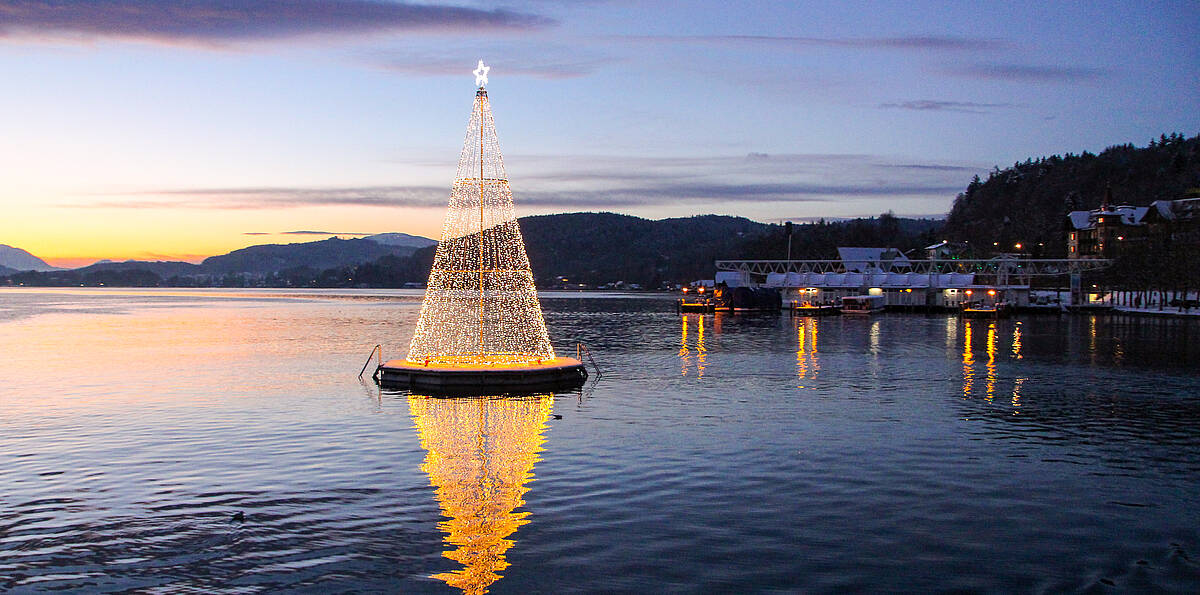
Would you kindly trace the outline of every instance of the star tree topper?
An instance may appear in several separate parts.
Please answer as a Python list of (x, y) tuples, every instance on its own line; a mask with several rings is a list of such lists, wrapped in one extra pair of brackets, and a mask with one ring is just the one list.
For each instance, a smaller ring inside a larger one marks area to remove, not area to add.
[(480, 58), (476, 69), (472, 72), (475, 76), (475, 82), (478, 87), (483, 88), (488, 82), (488, 74), (490, 67), (486, 66)]

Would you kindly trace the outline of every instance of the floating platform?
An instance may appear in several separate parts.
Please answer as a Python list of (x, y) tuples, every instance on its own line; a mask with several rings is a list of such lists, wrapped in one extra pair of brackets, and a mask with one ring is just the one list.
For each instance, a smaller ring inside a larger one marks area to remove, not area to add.
[(585, 367), (579, 360), (568, 357), (557, 357), (551, 360), (527, 363), (467, 364), (410, 361), (401, 359), (387, 361), (377, 368), (377, 377), (380, 385), (391, 388), (406, 388), (447, 393), (498, 391), (549, 390), (572, 388), (582, 385), (588, 377)]
[(684, 299), (677, 300), (677, 311), (682, 312), (693, 312), (710, 313), (715, 311), (716, 304), (713, 301), (705, 299), (704, 300), (688, 301)]
[(982, 306), (980, 305), (965, 307), (960, 311), (960, 316), (964, 318), (976, 318), (993, 319), (1006, 318), (1011, 314), (1012, 308), (1006, 304), (998, 304), (993, 306)]
[(804, 316), (817, 316), (840, 315), (841, 311), (839, 307), (835, 305), (821, 305), (799, 304), (793, 301), (789, 310), (794, 314)]

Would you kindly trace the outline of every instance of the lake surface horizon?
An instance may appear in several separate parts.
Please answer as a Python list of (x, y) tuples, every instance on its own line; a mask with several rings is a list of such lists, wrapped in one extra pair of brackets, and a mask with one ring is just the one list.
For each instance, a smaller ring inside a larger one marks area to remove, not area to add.
[(385, 359), (404, 356), (420, 306), (422, 290), (0, 289), (0, 591), (172, 592), (375, 591), (432, 592), (1084, 591), (1110, 589), (1196, 592), (1200, 582), (1200, 320), (1101, 315), (1025, 316), (996, 321), (918, 314), (809, 318), (780, 314), (677, 314), (667, 294), (541, 293), (550, 339), (562, 355), (585, 343), (603, 370), (578, 391), (490, 398), (440, 398), (381, 389), (356, 377), (373, 345), (381, 343)]

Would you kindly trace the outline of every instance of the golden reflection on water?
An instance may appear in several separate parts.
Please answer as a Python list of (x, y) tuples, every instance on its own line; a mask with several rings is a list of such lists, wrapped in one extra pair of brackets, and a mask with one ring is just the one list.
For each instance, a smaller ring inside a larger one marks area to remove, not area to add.
[[(1001, 392), (997, 358), (1000, 354), (1000, 332), (997, 321), (989, 321), (986, 332), (984, 350), (987, 359), (983, 362), (984, 378), (984, 399), (992, 403), (998, 392)], [(982, 321), (963, 320), (959, 323), (963, 329), (962, 350), (963, 398), (970, 398), (974, 390), (977, 368), (977, 362), (974, 352), (973, 344), (975, 325)], [(1015, 377), (1013, 381), (1011, 400), (1014, 416), (1022, 405), (1022, 393), (1027, 377)], [(1022, 359), (1022, 327), (1020, 322), (1015, 322), (1011, 345), (1011, 358)]]
[(1096, 363), (1097, 357), (1097, 318), (1094, 314), (1089, 317), (1089, 353), (1090, 359), (1093, 365)]
[(965, 320), (964, 324), (962, 360), (963, 364), (963, 394), (964, 398), (969, 398), (973, 387), (974, 377), (974, 357), (972, 347), (972, 335), (973, 325), (970, 320)]
[[(973, 392), (976, 370), (976, 362), (973, 350), (973, 338), (974, 320), (964, 320), (963, 349), (962, 353), (963, 371), (963, 398), (969, 398)], [(997, 376), (996, 354), (997, 350), (997, 331), (995, 322), (989, 322), (985, 338), (985, 351), (987, 358), (985, 365), (985, 382), (984, 391), (986, 400), (992, 401), (995, 395)]]
[(809, 379), (816, 379), (820, 369), (818, 342), (819, 322), (817, 318), (811, 317), (797, 318), (797, 364), (798, 388), (804, 388), (804, 380)]
[[(695, 317), (697, 323), (695, 347), (695, 360), (696, 372), (698, 379), (703, 377), (706, 364), (707, 349), (705, 343), (705, 315)], [(679, 356), (681, 361), (681, 375), (687, 376), (692, 360), (692, 350), (688, 340), (689, 328), (689, 316), (682, 316)], [(715, 331), (719, 333), (720, 321), (718, 316), (715, 325)]]
[(681, 360), (681, 375), (687, 376), (690, 354), (688, 343), (688, 318), (685, 314), (682, 319), (680, 346), (678, 354)]
[(996, 381), (996, 362), (995, 358), (997, 349), (997, 335), (995, 322), (990, 322), (986, 337), (986, 351), (988, 358), (986, 366), (986, 393), (985, 397), (987, 401), (991, 402), (994, 396)]
[(439, 398), (411, 395), (409, 404), (422, 447), (428, 452), (420, 469), (428, 475), (445, 520), (439, 523), (446, 544), (453, 548), (443, 553), (444, 557), (462, 564), (462, 569), (437, 574), (432, 577), (471, 594), (486, 593), (508, 565), (504, 555), (515, 543), (510, 537), (526, 520), (530, 512), (515, 512), (525, 504), (523, 496), (528, 490), (526, 484), (534, 478), (533, 468), (545, 443), (544, 431), (553, 406), (553, 395), (516, 398)]

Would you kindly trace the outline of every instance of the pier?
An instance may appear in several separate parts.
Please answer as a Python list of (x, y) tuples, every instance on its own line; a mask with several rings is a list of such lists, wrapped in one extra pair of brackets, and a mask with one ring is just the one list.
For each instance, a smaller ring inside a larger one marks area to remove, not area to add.
[(846, 296), (861, 295), (882, 296), (888, 309), (936, 310), (961, 308), (964, 304), (974, 302), (986, 304), (1004, 303), (1017, 308), (1037, 308), (1036, 300), (1031, 300), (1031, 283), (1036, 278), (1069, 278), (1069, 302), (1061, 306), (1077, 307), (1086, 306), (1093, 301), (1081, 282), (1083, 273), (1099, 271), (1111, 265), (1108, 259), (1032, 259), (1005, 256), (991, 259), (896, 260), (848, 261), (840, 259), (820, 260), (716, 260), (717, 279), (731, 286), (743, 285), (779, 288), (783, 305), (836, 303)]

